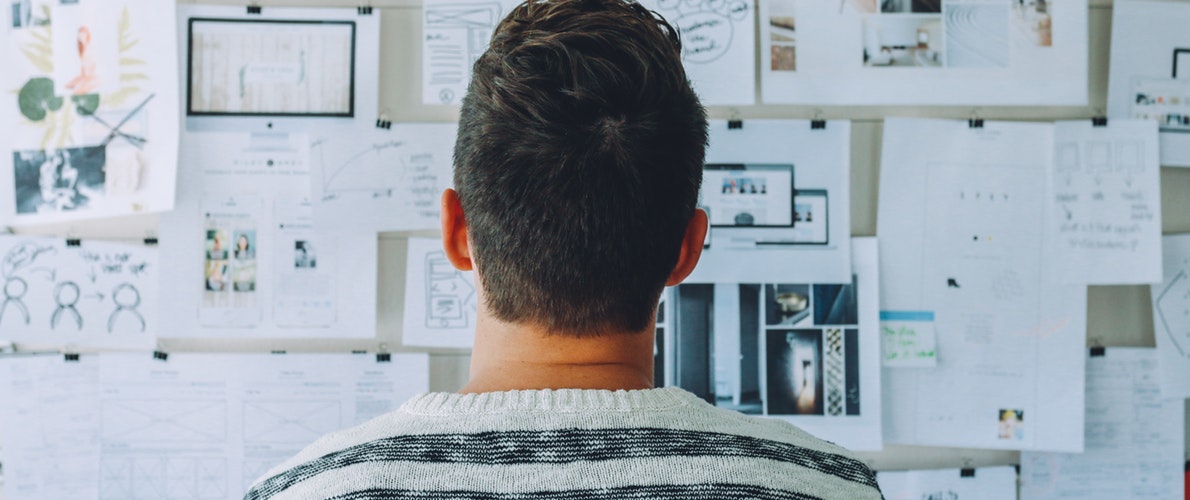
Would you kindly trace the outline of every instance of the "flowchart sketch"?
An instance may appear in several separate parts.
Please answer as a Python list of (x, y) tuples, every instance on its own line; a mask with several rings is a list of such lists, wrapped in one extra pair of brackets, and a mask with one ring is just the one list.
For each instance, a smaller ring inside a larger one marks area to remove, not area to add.
[(478, 299), (475, 289), (473, 272), (458, 271), (445, 256), (440, 239), (410, 238), (409, 242), (406, 275), (405, 311), (403, 326), (403, 344), (411, 346), (453, 347), (470, 348), (473, 342)]
[(1157, 125), (1152, 121), (1114, 119), (1105, 125), (1094, 125), (1088, 120), (1056, 122), (1054, 127), (1055, 155), (1049, 181), (1052, 191), (1049, 204), (1048, 250), (1052, 253), (1050, 270), (1058, 282), (1072, 284), (1149, 284), (1160, 280), (1161, 231), (1160, 186)]
[(320, 230), (364, 232), (416, 230), (438, 228), (440, 197), (444, 189), (452, 186), (452, 157), (457, 128), (455, 124), (427, 123), (394, 124), (390, 129), (352, 130), (313, 139), (311, 147), (311, 189), (316, 227)]
[(647, 0), (641, 4), (660, 14), (678, 31), (682, 41), (682, 61), (692, 85), (704, 105), (746, 105), (755, 103), (755, 0)]
[(1180, 399), (1190, 397), (1190, 234), (1182, 234), (1163, 237), (1163, 282), (1151, 286), (1151, 292), (1161, 392), (1164, 399)]
[(0, 338), (16, 341), (103, 347), (148, 347), (154, 344), (158, 280), (158, 256), (155, 246), (19, 236), (0, 236)]
[(512, 0), (461, 2), (457, 0), (426, 0), (423, 10), (422, 84), (424, 104), (458, 104), (464, 95), (470, 80), (472, 66), (487, 48), (494, 29), (501, 19), (519, 3)]

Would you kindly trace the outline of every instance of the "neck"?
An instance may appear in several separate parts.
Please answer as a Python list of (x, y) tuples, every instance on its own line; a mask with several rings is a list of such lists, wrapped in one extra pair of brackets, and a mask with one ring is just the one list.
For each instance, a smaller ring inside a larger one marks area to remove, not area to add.
[(475, 343), (472, 356), (470, 382), (459, 392), (468, 393), (550, 389), (593, 389), (616, 390), (648, 389), (653, 387), (653, 366), (654, 332), (652, 327), (640, 332), (624, 332), (616, 331), (582, 337), (553, 333), (533, 325), (506, 323), (481, 314), (477, 322)]

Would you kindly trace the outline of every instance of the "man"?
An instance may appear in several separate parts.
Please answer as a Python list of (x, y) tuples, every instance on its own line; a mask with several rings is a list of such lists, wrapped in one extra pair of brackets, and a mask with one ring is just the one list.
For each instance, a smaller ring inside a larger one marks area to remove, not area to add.
[(442, 197), (442, 233), (446, 255), (459, 270), (475, 270), (480, 301), (469, 383), (457, 394), (436, 393), (416, 397), (397, 411), (350, 430), (330, 435), (268, 473), (245, 498), (588, 499), (880, 498), (873, 473), (841, 448), (814, 438), (783, 421), (757, 419), (719, 409), (678, 388), (652, 389), (655, 314), (662, 287), (679, 283), (696, 267), (708, 222), (696, 205), (707, 139), (705, 114), (683, 71), (677, 32), (657, 15), (624, 0), (530, 0), (514, 9), (497, 27), (488, 50), (477, 62), (462, 108), (455, 154), (455, 190), (447, 190)]

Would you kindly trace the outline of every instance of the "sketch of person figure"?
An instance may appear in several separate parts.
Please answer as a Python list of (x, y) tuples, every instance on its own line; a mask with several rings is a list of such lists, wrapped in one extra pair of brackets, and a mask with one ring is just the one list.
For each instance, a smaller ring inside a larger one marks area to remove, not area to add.
[(30, 316), (27, 308), (23, 301), (24, 296), (28, 290), (28, 283), (23, 279), (16, 276), (11, 276), (6, 279), (3, 289), (4, 300), (0, 307), (0, 324), (2, 324), (4, 316), (10, 305), (20, 312), (27, 326), (30, 322)]
[(51, 328), (56, 330), (61, 317), (65, 315), (73, 319), (77, 329), (82, 330), (83, 323), (82, 318), (76, 307), (77, 303), (81, 297), (80, 289), (76, 283), (69, 281), (65, 281), (58, 284), (54, 290), (54, 297), (57, 307), (51, 317)]
[(139, 331), (142, 332), (146, 329), (146, 324), (145, 320), (138, 310), (141, 301), (141, 297), (138, 290), (130, 283), (125, 282), (118, 285), (112, 290), (112, 300), (117, 305), (109, 317), (107, 326), (108, 334), (114, 331), (116, 322), (121, 315), (131, 315), (138, 321), (140, 326)]
[(85, 25), (79, 27), (77, 41), (80, 65), (80, 74), (64, 85), (68, 89), (73, 90), (74, 95), (92, 94), (98, 86), (97, 64), (91, 50), (92, 42), (92, 35), (90, 29)]

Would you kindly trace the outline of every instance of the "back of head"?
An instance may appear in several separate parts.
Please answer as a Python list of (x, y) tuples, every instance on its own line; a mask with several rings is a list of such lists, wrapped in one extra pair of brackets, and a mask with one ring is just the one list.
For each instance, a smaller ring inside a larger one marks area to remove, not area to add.
[(707, 138), (705, 112), (688, 81), (680, 59), (680, 44), (676, 31), (655, 13), (625, 0), (529, 0), (515, 8), (497, 27), (489, 48), (475, 64), (471, 84), (463, 100), (455, 156), (455, 185), (465, 216), (474, 261), (485, 292), (485, 305), (498, 320), (539, 325), (554, 332), (579, 336), (609, 331), (642, 331), (650, 324), (659, 294), (676, 263), (685, 229), (696, 207)]

